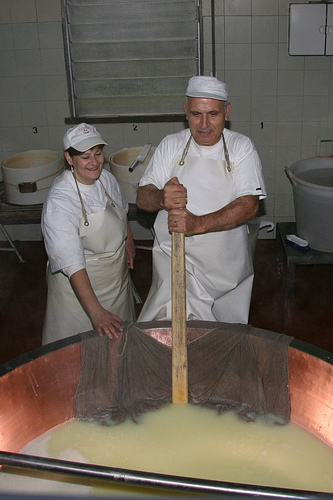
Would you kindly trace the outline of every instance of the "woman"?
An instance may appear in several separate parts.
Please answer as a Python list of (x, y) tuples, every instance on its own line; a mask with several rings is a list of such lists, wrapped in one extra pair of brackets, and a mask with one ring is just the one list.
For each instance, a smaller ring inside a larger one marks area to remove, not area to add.
[(55, 180), (44, 203), (41, 225), (49, 261), (47, 267), (48, 294), (43, 336), (43, 345), (94, 328), (100, 336), (104, 334), (115, 339), (123, 329), (122, 320), (135, 321), (134, 304), (128, 267), (133, 268), (135, 248), (132, 232), (127, 221), (128, 205), (122, 195), (117, 181), (113, 175), (103, 169), (104, 160), (103, 147), (107, 144), (93, 126), (82, 123), (66, 131), (64, 138), (65, 158), (69, 167)]

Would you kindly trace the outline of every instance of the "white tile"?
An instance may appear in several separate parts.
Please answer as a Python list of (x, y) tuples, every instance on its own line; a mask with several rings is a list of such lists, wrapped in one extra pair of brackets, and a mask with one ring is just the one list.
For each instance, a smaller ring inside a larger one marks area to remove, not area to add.
[[(14, 44), (13, 33), (11, 25), (9, 24), (0, 24), (0, 50), (13, 50), (14, 48)], [(2, 19), (1, 18), (1, 23), (2, 23)], [(0, 7), (1, 9), (1, 5), (0, 3)], [(2, 53), (1, 56), (2, 58)]]
[(294, 215), (294, 203), (292, 189), (289, 194), (280, 194), (279, 196), (275, 196), (275, 217), (293, 217)]
[(247, 70), (251, 69), (251, 44), (225, 44), (225, 70)]
[(22, 109), (23, 125), (33, 127), (39, 128), (41, 126), (47, 126), (47, 118), (45, 102), (23, 102), (21, 105)]
[(263, 168), (263, 173), (264, 179), (267, 195), (274, 194), (275, 192), (275, 170), (269, 169), (265, 169), (264, 167), (264, 163), (262, 160)]
[(41, 126), (37, 128), (37, 134), (33, 127), (25, 127), (24, 132), (25, 132), (25, 136), (26, 148), (29, 150), (33, 150), (50, 149), (48, 128)]
[(0, 77), (0, 102), (6, 102), (4, 103), (19, 101), (20, 99), (20, 93), (19, 88), (18, 81), (16, 76), (10, 77)]
[(35, 22), (37, 19), (36, 15), (35, 0), (10, 0), (11, 19), (13, 23), (24, 23)]
[(257, 122), (264, 123), (267, 121), (276, 121), (277, 107), (276, 96), (252, 96), (251, 101), (251, 120)]
[(100, 124), (96, 125), (102, 136), (108, 143), (110, 152), (118, 151), (123, 148), (129, 146), (124, 143), (124, 137), (123, 124), (119, 124)]
[(228, 21), (225, 26), (225, 43), (251, 43), (251, 16), (231, 16), (226, 20)]
[(225, 77), (225, 44), (217, 44), (215, 50), (216, 64), (217, 76), (220, 80), (224, 81)]
[(215, 43), (224, 43), (225, 39), (225, 17), (223, 16), (216, 16), (215, 19)]
[(47, 124), (50, 126), (64, 125), (65, 118), (70, 115), (69, 110), (69, 104), (67, 99), (62, 101), (45, 101), (47, 117)]
[(229, 128), (231, 130), (236, 131), (240, 133), (249, 137), (251, 136), (250, 134), (251, 130), (251, 126), (250, 122), (246, 122), (238, 121), (231, 119), (229, 126), (226, 128)]
[(252, 16), (252, 43), (278, 43), (278, 16)]
[(162, 139), (168, 135), (173, 134), (173, 123), (171, 122), (169, 123), (149, 123), (148, 126), (148, 132), (149, 142), (154, 146), (158, 146)]
[(277, 44), (261, 43), (252, 44), (252, 70), (263, 69), (278, 69), (278, 48)]
[(16, 50), (25, 49), (39, 49), (39, 44), (38, 27), (37, 23), (19, 23), (11, 25), (13, 29), (13, 33), (14, 45)]
[(301, 142), (302, 125), (302, 121), (295, 121), (293, 122), (277, 122), (276, 130), (277, 130), (276, 138), (276, 142), (277, 146), (300, 146)]
[(284, 45), (285, 43), (288, 48), (289, 36), (289, 18), (286, 16), (279, 16), (278, 36), (279, 43), (283, 43)]
[(273, 70), (258, 70), (252, 73), (251, 89), (252, 95), (263, 96), (276, 95), (277, 91), (277, 71)]
[(23, 76), (17, 78), (19, 86), (21, 98), (22, 102), (27, 101), (39, 101), (43, 98), (44, 94), (43, 79), (39, 76)]
[(130, 147), (143, 146), (147, 142), (148, 134), (148, 123), (124, 123), (123, 126), (124, 138), (124, 142), (126, 147)]
[(261, 161), (263, 166), (264, 172), (274, 170), (276, 161), (275, 160), (276, 150), (275, 146), (269, 145), (271, 146), (263, 145), (255, 145), (259, 155)]
[(14, 234), (15, 240), (24, 241), (42, 241), (40, 227), (40, 225), (34, 224), (27, 224), (23, 225), (18, 225), (14, 226)]
[(277, 15), (278, 13), (278, 4), (277, 0), (252, 0), (252, 15), (255, 16), (263, 15), (264, 16), (273, 15)]
[(299, 117), (301, 119), (303, 112), (303, 98), (300, 96), (278, 96), (277, 103), (277, 121), (295, 121), (295, 117)]
[(64, 100), (68, 99), (68, 95), (66, 75), (56, 75), (50, 76), (46, 75), (42, 77), (44, 92), (46, 101), (57, 100)]
[(225, 0), (225, 15), (228, 16), (247, 15), (251, 15), (251, 0)]
[(301, 149), (299, 144), (297, 145), (281, 145), (276, 147), (276, 163), (277, 167), (281, 168), (285, 168), (286, 166), (290, 166), (301, 158)]
[(304, 76), (304, 72), (297, 70), (280, 70), (278, 73), (278, 95), (293, 95), (298, 96), (303, 94)]
[(42, 70), (42, 75), (55, 75), (66, 74), (66, 69), (65, 62), (64, 53), (63, 49), (45, 49), (41, 50)]
[(41, 49), (58, 48), (63, 48), (63, 41), (62, 26), (60, 22), (42, 22), (38, 24), (39, 37), (40, 45)]
[(259, 215), (261, 217), (265, 217), (265, 219), (269, 218), (270, 220), (274, 219), (275, 197), (274, 193), (269, 195), (265, 199), (261, 201), (261, 205)]
[(10, 3), (10, 0), (0, 0), (0, 22), (3, 23), (11, 23)]
[(8, 126), (2, 129), (2, 148), (4, 152), (7, 152), (6, 157), (12, 156), (12, 152), (14, 154), (26, 150), (26, 145), (25, 141), (24, 128), (19, 126), (13, 127)]
[(202, 15), (203, 17), (210, 16), (211, 16), (211, 1), (209, 0), (202, 0), (201, 3), (201, 9)]
[(42, 75), (42, 70), (41, 59), (39, 50), (16, 50), (15, 54), (16, 62), (18, 70), (18, 76), (25, 76)]
[(323, 69), (326, 70), (330, 70), (331, 64), (330, 58), (326, 56), (309, 56), (305, 57), (305, 69), (319, 70)]
[(48, 126), (49, 142), (49, 149), (53, 151), (57, 151), (60, 153), (64, 152), (63, 151), (63, 137), (66, 131), (69, 127), (70, 126), (63, 124), (65, 125), (59, 126)]
[(277, 168), (276, 171), (275, 192), (276, 195), (286, 194), (290, 194), (290, 192), (292, 188), (290, 181), (286, 173), (285, 168)]
[(302, 147), (309, 147), (313, 149), (315, 156), (317, 149), (317, 143), (318, 139), (327, 135), (327, 124), (322, 122), (310, 121), (304, 121), (302, 129)]
[(235, 71), (229, 70), (225, 72), (225, 81), (228, 87), (229, 93), (229, 97), (231, 101), (234, 96), (249, 96), (251, 92), (251, 71)]
[(237, 121), (250, 121), (251, 119), (251, 106), (250, 99), (249, 95), (244, 97), (234, 97), (232, 100), (231, 119)]
[(11, 76), (15, 76), (18, 74), (16, 61), (15, 56), (15, 51), (11, 50), (4, 50), (0, 52), (1, 58), (1, 74), (0, 78), (2, 77)]
[(264, 127), (261, 126), (261, 123), (257, 122), (251, 122), (251, 133), (250, 137), (251, 137), (256, 147), (263, 146), (274, 146), (276, 141), (276, 125), (275, 121), (269, 122), (268, 121), (264, 123)]
[(316, 96), (310, 95), (305, 97), (303, 103), (303, 119), (307, 121), (309, 120), (326, 122), (329, 118), (328, 114), (329, 110), (329, 96)]
[(3, 103), (0, 103), (0, 127), (19, 127), (22, 123), (22, 119), (21, 104), (16, 102), (7, 102)]
[[(15, 226), (13, 225), (6, 225), (5, 229), (12, 241), (16, 240), (15, 239), (15, 230), (14, 232)], [(9, 244), (3, 245), (1, 245), (1, 247), (8, 248), (10, 248), (10, 244), (8, 243), (8, 240), (5, 234), (0, 230), (0, 241), (5, 242), (6, 242)]]
[[(212, 69), (212, 44), (209, 44), (205, 43), (203, 48), (204, 62), (204, 72), (207, 76), (211, 73)], [(218, 64), (218, 57), (215, 51), (216, 65)]]
[(288, 50), (287, 45), (283, 44), (279, 44), (278, 47), (279, 47), (278, 60), (278, 68), (281, 70), (300, 70), (304, 68), (304, 64), (305, 58), (304, 56), (291, 56), (288, 54)]
[(61, 2), (53, 0), (36, 0), (37, 17), (39, 22), (56, 21), (61, 21)]
[(330, 71), (326, 70), (304, 70), (304, 95), (320, 95), (325, 96), (329, 95), (330, 91)]
[[(290, 0), (278, 0), (279, 14), (281, 16), (286, 16), (289, 14), (289, 10)], [(295, 3), (297, 2), (292, 2)]]

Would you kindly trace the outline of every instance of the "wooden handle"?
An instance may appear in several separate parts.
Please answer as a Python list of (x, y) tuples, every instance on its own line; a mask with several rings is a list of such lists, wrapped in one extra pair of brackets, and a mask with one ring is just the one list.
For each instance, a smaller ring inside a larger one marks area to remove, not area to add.
[(172, 234), (172, 403), (188, 403), (188, 370), (187, 347), (186, 301), (185, 253), (185, 235), (182, 233), (173, 233)]

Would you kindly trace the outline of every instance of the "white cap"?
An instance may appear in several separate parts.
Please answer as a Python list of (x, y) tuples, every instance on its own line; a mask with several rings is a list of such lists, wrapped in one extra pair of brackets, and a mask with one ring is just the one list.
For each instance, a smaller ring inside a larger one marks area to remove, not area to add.
[(196, 76), (191, 78), (190, 78), (186, 92), (186, 96), (191, 97), (199, 97), (220, 100), (224, 101), (228, 101), (228, 92), (227, 85), (223, 82), (219, 81), (216, 77), (206, 76)]
[(68, 129), (63, 138), (64, 151), (71, 147), (75, 149), (80, 152), (84, 152), (90, 149), (95, 146), (100, 145), (107, 145), (107, 143), (103, 140), (101, 136), (94, 126), (84, 123), (82, 123), (72, 128)]

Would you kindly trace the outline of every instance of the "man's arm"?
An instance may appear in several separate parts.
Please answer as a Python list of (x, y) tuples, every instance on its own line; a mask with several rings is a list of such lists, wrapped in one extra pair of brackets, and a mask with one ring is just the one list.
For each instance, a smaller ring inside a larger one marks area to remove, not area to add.
[(168, 224), (169, 230), (190, 235), (202, 234), (232, 229), (241, 225), (254, 218), (257, 214), (259, 206), (259, 197), (256, 195), (247, 195), (238, 198), (219, 210), (214, 212), (198, 216), (186, 210), (173, 209), (169, 211)]
[(168, 210), (175, 208), (181, 209), (186, 207), (187, 199), (187, 191), (185, 187), (180, 184), (177, 177), (172, 177), (166, 184), (163, 189), (158, 189), (155, 185), (151, 184), (144, 186), (139, 186), (137, 190), (137, 204), (140, 209), (150, 212), (155, 212), (163, 209)]

